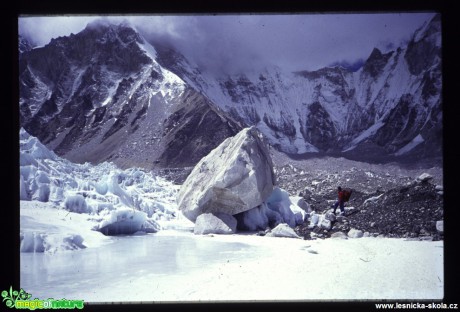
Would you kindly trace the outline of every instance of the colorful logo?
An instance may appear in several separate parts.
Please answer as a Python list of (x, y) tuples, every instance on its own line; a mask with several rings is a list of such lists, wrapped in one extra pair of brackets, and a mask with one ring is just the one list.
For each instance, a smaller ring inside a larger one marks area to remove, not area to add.
[(9, 291), (5, 290), (0, 293), (7, 307), (11, 308), (35, 310), (36, 309), (83, 309), (84, 305), (84, 300), (65, 300), (67, 299), (56, 300), (51, 298), (46, 300), (40, 300), (36, 298), (32, 300), (32, 295), (26, 292), (21, 288), (20, 291), (13, 290), (11, 285)]

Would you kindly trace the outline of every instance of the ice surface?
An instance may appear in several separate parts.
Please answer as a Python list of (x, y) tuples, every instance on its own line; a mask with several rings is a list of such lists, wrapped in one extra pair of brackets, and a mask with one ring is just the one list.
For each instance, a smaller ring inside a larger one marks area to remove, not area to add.
[[(180, 214), (175, 206), (176, 186), (139, 169), (121, 170), (108, 163), (97, 166), (72, 164), (63, 160), (30, 157), (27, 165), (21, 166), (20, 175), (21, 196), (28, 199), (20, 201), (20, 286), (37, 298), (61, 298), (80, 300), (87, 302), (156, 302), (257, 301), (316, 300), (442, 299), (444, 278), (443, 263), (443, 241), (411, 241), (383, 238), (336, 239), (305, 241), (300, 239), (256, 236), (252, 235), (193, 235), (193, 224)], [(291, 220), (297, 198), (291, 198), (280, 188), (271, 196), (269, 201), (246, 216), (252, 224), (264, 223), (268, 218), (277, 219), (281, 224), (281, 217)], [(123, 216), (140, 224), (146, 218), (142, 229), (131, 236), (106, 236), (97, 230), (100, 224), (115, 224)], [(76, 212), (83, 206), (82, 196), (90, 209), (84, 214), (66, 210), (65, 202), (80, 194), (71, 206)], [(49, 201), (30, 200), (34, 194), (40, 194), (40, 186), (50, 186)], [(314, 214), (311, 219), (320, 222), (323, 216)], [(27, 135), (23, 134), (21, 140), (28, 141)]]
[[(22, 128), (20, 134), (20, 150), (21, 154), (20, 181), (21, 215), (31, 207), (41, 207), (39, 203), (46, 203), (45, 207), (51, 207), (56, 210), (61, 210), (70, 215), (74, 213), (82, 214), (82, 217), (98, 221), (94, 223), (83, 223), (78, 225), (82, 228), (69, 234), (65, 231), (51, 234), (62, 238), (60, 242), (52, 239), (45, 230), (37, 232), (30, 228), (31, 222), (25, 222), (21, 224), (21, 230), (23, 241), (21, 250), (39, 252), (55, 251), (73, 249), (68, 246), (74, 246), (81, 249), (86, 243), (87, 235), (81, 235), (82, 243), (78, 241), (77, 235), (86, 229), (98, 228), (99, 223), (106, 233), (133, 233), (139, 230), (152, 233), (161, 228), (160, 222), (180, 218), (175, 202), (175, 198), (178, 187), (172, 183), (136, 168), (122, 170), (110, 163), (103, 163), (97, 166), (93, 166), (89, 164), (73, 164), (58, 157)], [(57, 222), (51, 218), (44, 223), (53, 224)], [(123, 216), (128, 217), (122, 223)], [(62, 241), (69, 242), (62, 245)], [(22, 207), (28, 208), (23, 211)]]
[(377, 238), (365, 238), (342, 240), (335, 239), (308, 241), (290, 238), (264, 237), (249, 235), (228, 235), (198, 236), (187, 232), (161, 231), (155, 234), (124, 237), (112, 237), (109, 243), (97, 248), (89, 248), (78, 251), (51, 255), (41, 254), (21, 253), (21, 287), (39, 298), (52, 298), (82, 299), (86, 302), (162, 302), (255, 301), (260, 300), (277, 301), (294, 300), (298, 301), (319, 300), (441, 299), (443, 295), (443, 242), (406, 241), (399, 239)]
[(35, 252), (54, 253), (99, 246), (107, 241), (104, 235), (98, 232), (90, 230), (97, 224), (97, 220), (93, 219), (87, 214), (77, 213), (68, 211), (52, 204), (36, 201), (20, 201), (20, 236), (21, 240), (20, 247), (20, 252)]

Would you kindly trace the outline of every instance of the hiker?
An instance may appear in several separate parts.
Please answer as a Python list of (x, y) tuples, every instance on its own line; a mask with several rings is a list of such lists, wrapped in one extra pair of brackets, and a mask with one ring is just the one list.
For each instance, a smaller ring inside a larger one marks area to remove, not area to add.
[(342, 216), (344, 213), (344, 202), (345, 204), (344, 192), (340, 186), (337, 188), (338, 192), (338, 199), (335, 204), (332, 205), (333, 210), (334, 208), (333, 212), (335, 215), (336, 210), (339, 205), (341, 212)]

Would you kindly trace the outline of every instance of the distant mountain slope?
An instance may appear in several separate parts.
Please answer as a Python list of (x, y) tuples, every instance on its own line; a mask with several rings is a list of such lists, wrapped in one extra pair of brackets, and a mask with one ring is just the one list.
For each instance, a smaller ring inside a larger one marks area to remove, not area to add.
[(337, 155), (364, 159), (389, 159), (398, 157), (439, 158), (442, 154), (442, 112), (441, 25), (440, 14), (416, 32), (408, 44), (385, 54), (375, 48), (362, 66), (354, 72), (340, 66), (324, 68), (313, 72), (306, 71), (286, 72), (279, 68), (267, 67), (265, 71), (254, 73), (249, 70), (246, 74), (218, 78), (210, 76), (187, 62), (186, 58), (169, 48), (158, 48), (158, 61), (207, 96), (229, 114), (248, 125), (256, 125), (279, 150), (292, 154), (315, 153)]

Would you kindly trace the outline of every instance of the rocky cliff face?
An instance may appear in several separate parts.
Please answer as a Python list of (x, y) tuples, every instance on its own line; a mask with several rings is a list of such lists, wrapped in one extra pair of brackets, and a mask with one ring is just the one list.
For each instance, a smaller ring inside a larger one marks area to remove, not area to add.
[(122, 167), (137, 166), (148, 168), (156, 166), (185, 166), (194, 164), (227, 137), (238, 132), (238, 125), (228, 118), (205, 98), (174, 74), (160, 66), (156, 61), (156, 51), (133, 28), (126, 24), (114, 25), (106, 23), (94, 22), (78, 34), (54, 39), (46, 46), (27, 51), (20, 55), (19, 73), (20, 93), (20, 125), (58, 154), (74, 162), (91, 162), (96, 163), (107, 160), (113, 161)]
[(25, 38), (23, 36), (19, 35), (18, 42), (18, 50), (19, 54), (32, 50), (33, 47), (31, 43)]

